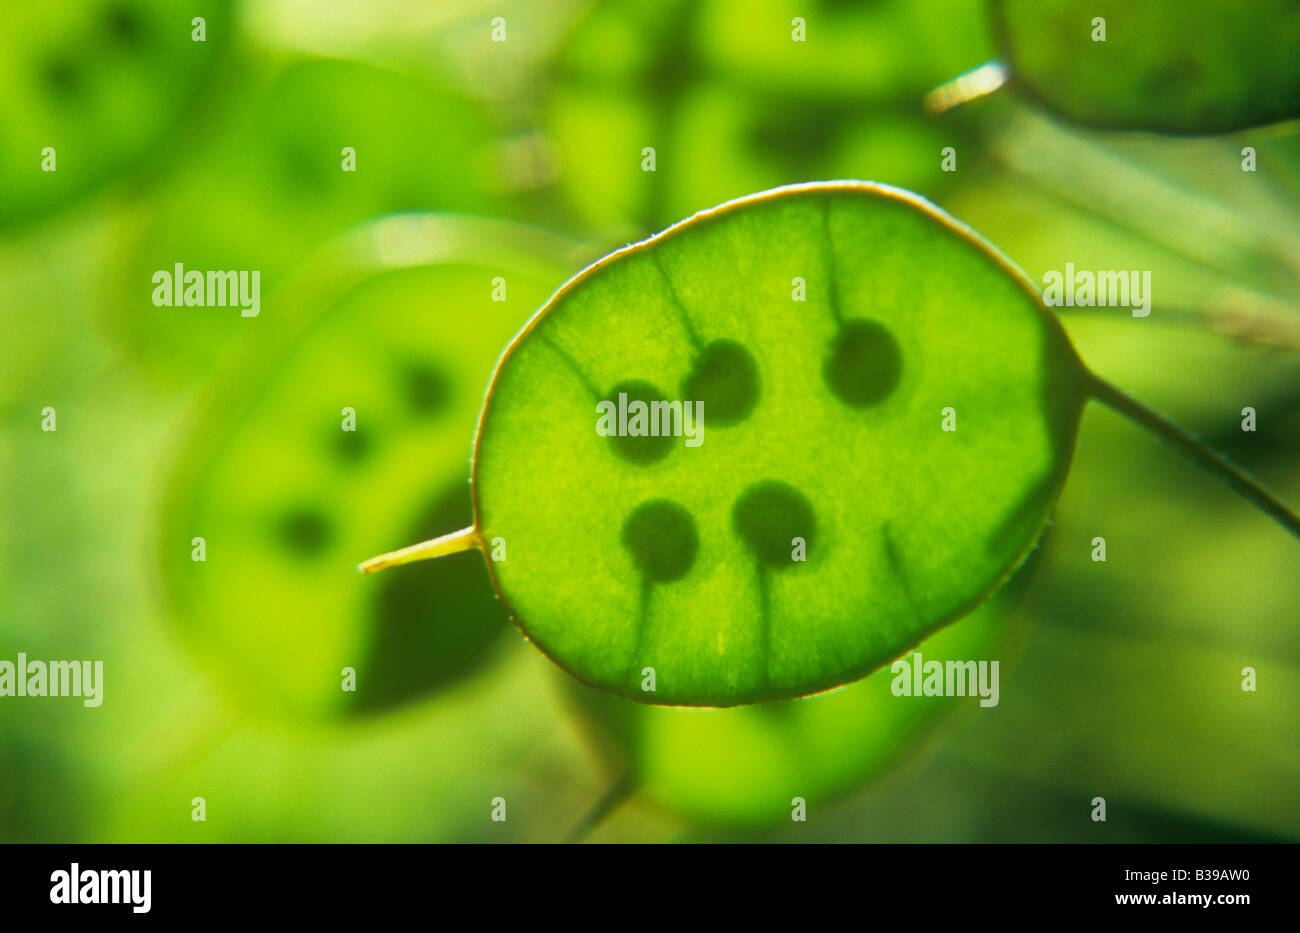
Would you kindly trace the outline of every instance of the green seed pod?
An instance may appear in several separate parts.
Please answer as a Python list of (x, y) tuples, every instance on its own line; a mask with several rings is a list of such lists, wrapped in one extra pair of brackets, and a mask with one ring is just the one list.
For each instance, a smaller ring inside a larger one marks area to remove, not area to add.
[(1104, 128), (1149, 130), (1179, 134), (1218, 134), (1300, 116), (1300, 7), (1291, 0), (1261, 0), (1229, 6), (1215, 0), (1188, 0), (1175, 4), (1129, 2), (1125, 0), (991, 0), (994, 22), (1012, 82), (1035, 100), (1072, 121)]
[[(238, 700), (265, 712), (321, 716), (383, 709), (454, 682), (483, 664), (508, 623), (479, 562), (468, 554), (433, 573), (399, 574), (376, 589), (349, 571), (357, 538), (378, 544), (403, 535), (421, 536), (468, 521), (472, 512), (464, 468), (486, 374), (501, 345), (571, 268), (567, 243), (516, 224), (452, 216), (411, 214), (366, 224), (336, 242), (286, 282), (281, 300), (316, 310), (310, 322), (260, 333), (238, 351), (187, 427), (167, 489), (157, 550), (172, 616), (199, 660)], [(503, 300), (494, 300), (494, 278), (507, 284)], [(401, 489), (406, 508), (392, 509), (394, 491)]]
[(0, 186), (0, 226), (32, 219), (83, 195), (147, 159), (160, 143), (179, 128), (230, 43), (232, 24), (228, 0), (218, 0), (193, 11), (206, 17), (205, 41), (194, 42), (190, 13), (181, 14), (171, 0), (71, 0), (52, 4), (8, 3), (0, 5)]

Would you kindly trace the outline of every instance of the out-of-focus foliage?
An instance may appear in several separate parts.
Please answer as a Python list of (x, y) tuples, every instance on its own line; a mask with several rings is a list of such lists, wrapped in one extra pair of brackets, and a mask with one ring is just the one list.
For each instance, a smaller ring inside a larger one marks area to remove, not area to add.
[[(582, 220), (599, 228), (629, 225), (646, 233), (722, 201), (781, 184), (837, 178), (888, 179), (891, 183), (932, 197), (945, 187), (937, 152), (967, 138), (964, 132), (927, 117), (916, 104), (929, 88), (988, 57), (987, 30), (979, 4), (954, 0), (920, 4), (894, 0), (864, 4), (783, 0), (611, 0), (594, 6), (563, 45), (546, 92), (545, 127), (554, 148), (560, 182)], [(654, 171), (645, 170), (646, 147), (654, 148)], [(805, 42), (794, 39), (802, 20)]]
[[(1009, 89), (935, 117), (922, 111), (928, 89), (999, 55), (986, 0), (843, 2), (677, 2), (249, 0), (178, 12), (171, 3), (49, 1), (0, 12), (0, 656), (104, 660), (104, 705), (88, 710), (75, 699), (0, 698), (0, 839), (37, 841), (548, 840), (563, 838), (628, 768), (641, 787), (592, 834), (599, 840), (1174, 841), (1300, 839), (1300, 648), (1296, 543), (1195, 467), (1104, 409), (1085, 412), (1072, 471), (1019, 602), (944, 631), (967, 654), (1002, 659), (1000, 705), (936, 718), (928, 702), (882, 695), (890, 674), (777, 711), (686, 712), (647, 708), (578, 689), (503, 623), (488, 590), (464, 593), (484, 611), (485, 629), (454, 628), (444, 604), (394, 616), (383, 603), (421, 604), (437, 563), (358, 579), (353, 561), (458, 523), (421, 524), (442, 490), (451, 499), (468, 472), (468, 418), (506, 333), (586, 258), (726, 199), (781, 183), (854, 176), (920, 190), (1001, 247), (1035, 279), (1065, 266), (1152, 271), (1152, 316), (1064, 308), (1061, 319), (1089, 365), (1221, 448), (1292, 502), (1300, 497), (1300, 143), (1287, 126), (1204, 140), (1085, 130)], [(314, 251), (377, 214), (418, 209), (507, 216), (591, 242), (593, 250), (564, 258), (542, 234), (468, 236), (480, 251), (447, 255), (412, 227), (370, 245), (380, 264), (361, 276), (345, 254)], [(1116, 90), (1167, 62), (1224, 50), (1179, 20), (1160, 20), (1148, 56), (1103, 72), (1082, 67), (1042, 93), (1185, 115), (1172, 80), (1143, 98)], [(263, 271), (262, 311), (153, 306), (151, 274), (173, 265)], [(411, 370), (434, 360), (457, 389), (441, 417), (412, 410)], [(328, 446), (346, 405), (358, 408), (361, 455), (351, 466)], [(1186, 6), (1132, 3), (1110, 15), (1107, 56), (1129, 41), (1116, 26)], [(1233, 71), (1239, 87), (1285, 47), (1272, 35)], [(292, 557), (283, 542), (321, 541), (304, 507), (334, 530), (319, 558)], [(508, 252), (508, 303), (489, 305), (492, 274)], [(358, 694), (336, 695), (340, 666), (356, 658)], [(1260, 117), (1250, 101), (1219, 125), (1246, 126)], [(467, 590), (480, 569), (466, 557), (453, 582)], [(809, 800), (808, 822), (789, 822), (791, 796)], [(192, 15), (207, 15), (207, 44), (190, 41)], [(188, 560), (193, 536), (208, 537), (207, 563)], [(1107, 797), (1108, 822), (1090, 821), (1088, 800)], [(508, 799), (508, 822), (488, 819), (494, 796)], [(56, 147), (58, 171), (40, 172), (43, 146)], [(1107, 537), (1108, 561), (1090, 560), (1093, 537)], [(346, 145), (357, 147), (357, 173), (340, 171)], [(45, 407), (57, 408), (58, 431), (39, 430)], [(207, 822), (191, 820), (193, 797), (207, 799)], [(1257, 431), (1241, 431), (1242, 408), (1256, 409)], [(1257, 671), (1258, 690), (1241, 691), (1243, 668)], [(642, 172), (644, 147), (656, 148), (656, 172)]]
[[(190, 269), (258, 269), (264, 296), (323, 239), (367, 218), (401, 210), (436, 209), (499, 214), (504, 205), (490, 190), (490, 117), (479, 104), (435, 86), (362, 64), (323, 60), (294, 61), (271, 78), (249, 77), (228, 92), (218, 122), (157, 193), (157, 210), (141, 218), (139, 234), (128, 237), (115, 293), (111, 295), (111, 322), (134, 354), (175, 375), (209, 363), (242, 327), (237, 315), (212, 309), (198, 316), (151, 304), (153, 270)], [(310, 314), (312, 309), (281, 306), (270, 311), (274, 317)]]

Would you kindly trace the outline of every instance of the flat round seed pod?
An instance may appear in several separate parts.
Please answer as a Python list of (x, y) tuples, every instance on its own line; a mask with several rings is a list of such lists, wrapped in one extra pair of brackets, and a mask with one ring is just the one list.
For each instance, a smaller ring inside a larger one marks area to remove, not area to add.
[[(167, 487), (157, 551), (172, 617), (197, 659), (236, 700), (271, 715), (324, 716), (385, 709), (456, 682), (484, 663), (509, 624), (478, 558), (469, 554), (396, 572), (374, 586), (354, 572), (354, 547), (377, 547), (403, 535), (425, 536), (471, 519), (466, 470), (472, 432), (488, 370), (503, 344), (571, 269), (565, 242), (508, 222), (415, 213), (366, 224), (340, 240), (287, 281), (282, 299), (301, 307), (311, 325), (260, 332), (239, 349), (189, 424)], [(354, 670), (353, 689), (345, 689), (344, 667)], [(202, 538), (202, 560), (196, 560), (196, 538)]]
[[(183, 120), (230, 42), (229, 2), (218, 0), (191, 11), (179, 10), (171, 0), (71, 0), (57, 3), (7, 3), (0, 5), (0, 190), (0, 226), (32, 219), (84, 194), (145, 159)], [(192, 17), (206, 17), (206, 41), (194, 42)]]
[[(505, 558), (487, 561), (499, 595), (533, 643), (579, 680), (641, 701), (667, 705), (722, 706), (808, 695), (858, 679), (979, 604), (1019, 565), (1040, 535), (1066, 475), (1088, 383), (1083, 365), (1030, 282), (984, 241), (923, 200), (888, 187), (855, 181), (794, 186), (730, 202), (610, 256), (575, 277), (529, 322), (498, 363), (479, 423), (473, 471), (476, 540), (501, 543)], [(654, 692), (643, 689), (647, 670), (654, 672)]]
[(1178, 134), (1216, 134), (1300, 116), (1300, 6), (1291, 0), (1258, 0), (1232, 5), (1214, 0), (1188, 0), (1176, 4), (1097, 0), (992, 0), (992, 10), (1003, 53), (1014, 83), (1050, 109), (1074, 121), (1103, 128), (1138, 129)]

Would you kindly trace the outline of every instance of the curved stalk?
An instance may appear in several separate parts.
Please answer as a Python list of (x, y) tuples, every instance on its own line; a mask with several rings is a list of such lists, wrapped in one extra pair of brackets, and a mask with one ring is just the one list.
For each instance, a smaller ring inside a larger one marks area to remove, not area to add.
[(1300, 514), (1263, 486), (1260, 481), (1188, 432), (1145, 406), (1123, 391), (1092, 374), (1091, 379), (1091, 393), (1094, 398), (1168, 442), (1275, 520), (1294, 536), (1300, 540)]

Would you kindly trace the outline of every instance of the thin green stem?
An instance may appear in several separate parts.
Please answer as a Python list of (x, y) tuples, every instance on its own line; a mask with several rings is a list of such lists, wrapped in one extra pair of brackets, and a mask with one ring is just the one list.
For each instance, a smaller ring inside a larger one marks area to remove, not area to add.
[(565, 841), (569, 843), (581, 842), (592, 832), (638, 789), (638, 781), (630, 772), (625, 774), (609, 787), (588, 813), (584, 816), (568, 835)]
[(483, 542), (476, 528), (472, 526), (434, 539), (409, 546), (365, 561), (358, 565), (358, 570), (363, 573), (369, 573), (422, 560), (433, 559), (468, 550), (475, 547), (482, 549)]
[(1300, 515), (1280, 499), (1269, 491), (1254, 477), (1188, 432), (1140, 403), (1136, 399), (1093, 374), (1091, 378), (1091, 393), (1099, 401), (1167, 441), (1275, 520), (1300, 540)]

